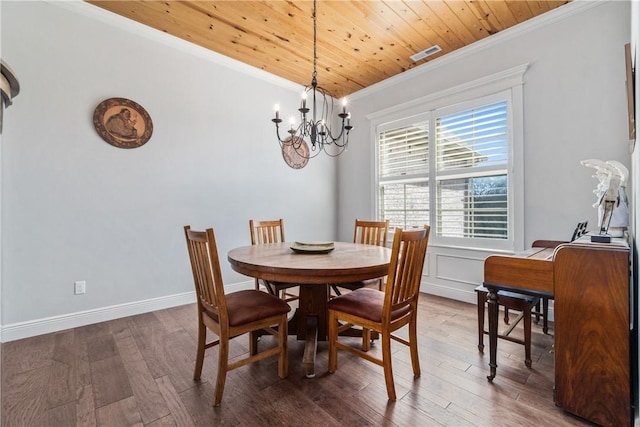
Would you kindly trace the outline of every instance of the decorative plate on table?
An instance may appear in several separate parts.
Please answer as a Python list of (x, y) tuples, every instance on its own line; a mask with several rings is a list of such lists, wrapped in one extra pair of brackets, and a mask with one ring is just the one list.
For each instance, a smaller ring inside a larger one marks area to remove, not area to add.
[(296, 253), (317, 254), (325, 254), (331, 252), (334, 248), (334, 242), (293, 242), (295, 243), (289, 247)]

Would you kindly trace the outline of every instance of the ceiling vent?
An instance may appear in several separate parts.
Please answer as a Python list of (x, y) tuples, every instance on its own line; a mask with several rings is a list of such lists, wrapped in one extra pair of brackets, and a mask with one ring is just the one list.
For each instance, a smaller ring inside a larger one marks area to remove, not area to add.
[(410, 56), (410, 59), (414, 62), (416, 62), (434, 54), (442, 51), (441, 47), (439, 45), (435, 45), (433, 46), (428, 48), (422, 51), (416, 53)]

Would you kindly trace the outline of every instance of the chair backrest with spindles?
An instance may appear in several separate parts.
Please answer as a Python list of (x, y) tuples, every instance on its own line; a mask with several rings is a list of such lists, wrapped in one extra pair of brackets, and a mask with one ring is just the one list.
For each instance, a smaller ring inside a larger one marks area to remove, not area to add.
[(214, 317), (218, 322), (222, 324), (228, 321), (228, 316), (221, 271), (219, 263), (217, 248), (213, 229), (208, 229), (205, 231), (195, 231), (190, 229), (190, 225), (184, 227), (194, 280), (195, 287), (200, 316), (203, 310)]
[(395, 228), (392, 248), (391, 261), (385, 291), (385, 299), (383, 311), (383, 319), (391, 320), (391, 313), (397, 310), (406, 309), (409, 305), (413, 311), (417, 308), (418, 297), (430, 231), (430, 226), (426, 225), (420, 229), (403, 230), (399, 228)]
[(257, 221), (251, 220), (249, 222), (252, 245), (283, 242), (285, 241), (284, 226), (284, 222), (283, 218), (278, 220)]
[(357, 243), (381, 246), (385, 246), (388, 232), (389, 220), (381, 221), (369, 221), (356, 219), (355, 222), (353, 243)]

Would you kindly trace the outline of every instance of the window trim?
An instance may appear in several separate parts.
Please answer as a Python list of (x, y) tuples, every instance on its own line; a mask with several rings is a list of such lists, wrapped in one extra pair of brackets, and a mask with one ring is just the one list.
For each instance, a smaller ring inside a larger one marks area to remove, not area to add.
[[(373, 211), (378, 215), (379, 210), (378, 191), (380, 183), (378, 157), (380, 131), (400, 126), (404, 123), (417, 121), (421, 117), (429, 117), (432, 111), (445, 111), (459, 104), (470, 103), (482, 98), (500, 96), (507, 101), (510, 123), (509, 129), (511, 142), (508, 149), (509, 159), (507, 167), (508, 183), (509, 223), (508, 228), (509, 238), (505, 240), (472, 238), (464, 239), (432, 235), (430, 245), (442, 247), (457, 247), (469, 249), (486, 249), (516, 252), (524, 250), (524, 157), (523, 94), (524, 76), (530, 64), (524, 64), (500, 72), (376, 112), (365, 116), (370, 122), (370, 131), (373, 136), (376, 149), (373, 152), (372, 167), (373, 179)], [(430, 156), (430, 161), (435, 161), (435, 156)], [(430, 210), (435, 207), (430, 205)], [(429, 203), (435, 203), (434, 199)]]

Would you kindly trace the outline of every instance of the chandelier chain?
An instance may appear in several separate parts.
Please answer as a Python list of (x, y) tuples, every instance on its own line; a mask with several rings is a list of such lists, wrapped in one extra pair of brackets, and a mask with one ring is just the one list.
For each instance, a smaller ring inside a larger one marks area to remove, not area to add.
[(316, 0), (314, 0), (313, 17), (313, 74), (312, 76), (314, 83), (317, 79), (317, 27), (316, 20), (317, 22), (316, 7)]

